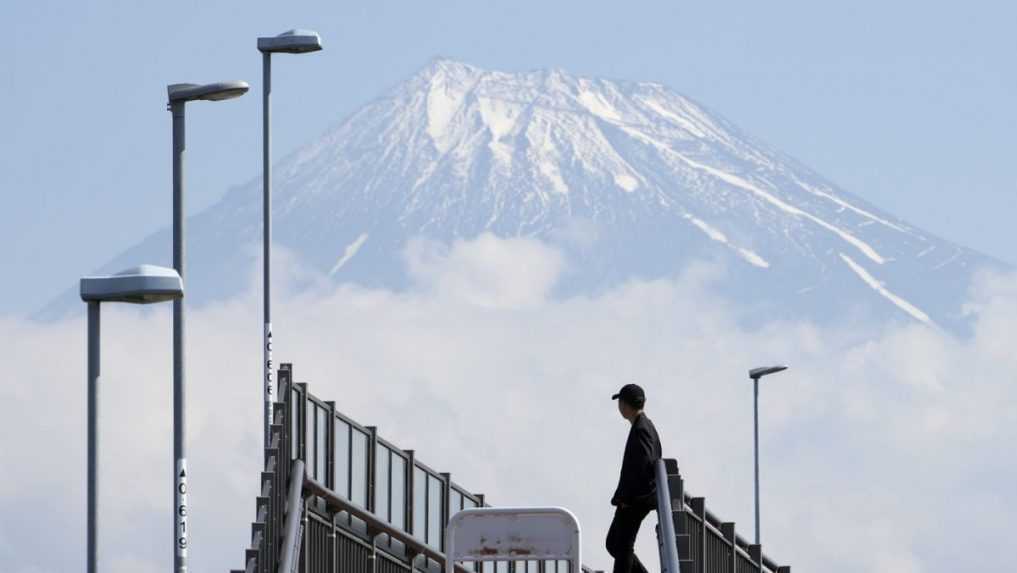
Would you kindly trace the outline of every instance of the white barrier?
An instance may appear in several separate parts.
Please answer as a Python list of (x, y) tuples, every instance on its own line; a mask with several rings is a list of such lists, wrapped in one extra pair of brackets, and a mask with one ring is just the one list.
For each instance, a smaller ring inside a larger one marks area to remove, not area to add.
[(514, 508), (501, 507), (466, 509), (452, 516), (446, 531), (446, 573), (453, 573), (456, 561), (560, 560), (569, 560), (572, 573), (581, 573), (581, 530), (577, 519), (568, 509), (554, 507)]

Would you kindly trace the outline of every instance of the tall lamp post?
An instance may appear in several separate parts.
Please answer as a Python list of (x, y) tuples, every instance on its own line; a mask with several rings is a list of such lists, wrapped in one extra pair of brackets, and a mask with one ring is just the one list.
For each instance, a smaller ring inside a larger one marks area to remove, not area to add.
[(257, 48), (262, 53), (263, 71), (263, 310), (264, 318), (263, 341), (263, 381), (264, 409), (263, 436), (265, 447), (269, 446), (269, 435), (271, 408), (276, 398), (275, 382), (273, 376), (272, 347), (271, 298), (270, 294), (271, 272), (270, 250), (271, 246), (271, 149), (270, 135), (271, 121), (270, 103), (271, 87), (271, 54), (276, 53), (285, 53), (298, 54), (319, 51), (322, 47), (319, 35), (315, 32), (307, 30), (291, 30), (273, 37), (258, 37)]
[(758, 410), (759, 380), (765, 376), (786, 370), (789, 366), (781, 365), (776, 366), (760, 367), (749, 370), (749, 377), (753, 380), (754, 390), (754, 439), (755, 477), (754, 481), (755, 487), (755, 544), (760, 545), (760, 512), (759, 489), (759, 450), (758, 427)]
[(179, 299), (183, 296), (183, 285), (180, 276), (172, 269), (147, 265), (142, 265), (111, 276), (83, 277), (80, 282), (80, 296), (87, 304), (87, 518), (86, 526), (87, 536), (86, 560), (88, 573), (97, 573), (97, 499), (98, 477), (97, 466), (98, 444), (98, 397), (100, 369), (100, 303), (105, 302), (121, 302), (137, 304), (146, 304)]
[[(168, 109), (172, 112), (173, 166), (173, 265), (182, 280), (185, 274), (184, 245), (185, 220), (183, 199), (184, 189), (183, 177), (185, 148), (185, 103), (196, 100), (217, 101), (238, 97), (249, 91), (248, 83), (241, 81), (229, 81), (203, 85), (189, 84), (173, 84), (168, 86)], [(175, 299), (173, 309), (174, 434), (174, 572), (186, 573), (187, 547), (188, 543), (186, 495), (187, 491), (185, 446), (184, 441), (185, 406), (184, 377), (184, 314), (183, 301)]]

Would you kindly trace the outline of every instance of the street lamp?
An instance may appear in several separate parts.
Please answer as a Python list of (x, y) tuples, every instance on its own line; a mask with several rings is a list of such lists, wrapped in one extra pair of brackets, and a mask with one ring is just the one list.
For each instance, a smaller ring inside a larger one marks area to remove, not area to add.
[[(241, 81), (227, 81), (202, 85), (190, 84), (174, 84), (167, 86), (169, 110), (172, 114), (173, 192), (173, 265), (180, 278), (184, 278), (184, 241), (185, 221), (183, 199), (184, 189), (183, 178), (185, 143), (185, 103), (196, 100), (217, 101), (238, 97), (249, 91), (248, 83)], [(183, 300), (174, 300), (173, 311), (174, 431), (174, 572), (186, 573), (187, 542), (186, 465), (184, 438), (184, 408), (185, 404), (184, 381), (184, 323)]]
[(264, 402), (263, 421), (263, 436), (265, 447), (269, 446), (269, 436), (271, 405), (275, 400), (276, 389), (272, 371), (272, 336), (270, 282), (271, 278), (270, 252), (271, 244), (271, 157), (270, 130), (271, 58), (272, 53), (288, 53), (297, 54), (318, 51), (322, 49), (320, 38), (316, 32), (305, 30), (291, 30), (273, 37), (259, 37), (257, 41), (257, 49), (262, 52), (263, 68), (263, 310), (264, 318), (263, 341), (263, 359), (262, 368), (264, 373), (263, 386)]
[(184, 295), (181, 277), (172, 269), (148, 265), (142, 265), (111, 276), (84, 277), (80, 281), (80, 296), (87, 304), (87, 505), (87, 573), (97, 573), (97, 486), (98, 387), (100, 371), (100, 302), (121, 302), (137, 304), (146, 304), (179, 299)]
[(755, 471), (755, 544), (760, 545), (760, 512), (759, 489), (759, 451), (758, 428), (758, 413), (759, 379), (765, 376), (786, 370), (789, 366), (783, 365), (763, 367), (754, 368), (749, 371), (749, 377), (753, 380), (754, 388), (754, 447)]

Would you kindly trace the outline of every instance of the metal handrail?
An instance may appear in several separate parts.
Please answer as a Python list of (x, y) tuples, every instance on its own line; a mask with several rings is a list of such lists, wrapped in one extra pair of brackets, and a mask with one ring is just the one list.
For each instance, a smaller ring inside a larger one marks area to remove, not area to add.
[[(441, 563), (443, 567), (446, 561), (444, 553), (435, 549), (408, 533), (380, 519), (368, 510), (340, 496), (323, 484), (307, 475), (305, 471), (293, 476), (294, 481), (299, 481), (299, 476), (303, 476), (302, 490), (306, 493), (321, 498), (329, 509), (336, 511), (344, 511), (366, 523), (369, 535), (372, 539), (383, 534), (404, 544), (412, 556), (423, 555)], [(475, 573), (456, 564), (455, 569), (457, 573)]]
[[(379, 518), (368, 510), (340, 496), (323, 484), (307, 475), (301, 467), (301, 472), (294, 472), (293, 477), (303, 475), (302, 489), (305, 493), (316, 496), (325, 502), (326, 507), (334, 511), (344, 511), (352, 516), (365, 522), (370, 536), (372, 540), (379, 535), (387, 535), (391, 538), (404, 544), (412, 557), (423, 555), (440, 563), (444, 569), (446, 558), (444, 553), (435, 549), (408, 533)], [(458, 573), (476, 573), (456, 564), (454, 569)], [(582, 564), (581, 569), (583, 573), (600, 573)], [(294, 478), (294, 483), (300, 480)]]
[[(704, 508), (704, 515), (706, 524), (719, 534), (721, 540), (725, 543), (731, 545), (731, 544), (720, 532), (720, 527), (724, 523), (722, 519), (717, 516), (707, 509)], [(736, 534), (732, 548), (740, 550), (751, 559), (749, 548), (752, 544), (740, 535)], [(761, 553), (760, 557), (761, 565), (772, 571), (777, 571), (779, 566), (764, 554)], [(687, 492), (684, 492), (683, 506), (687, 506), (691, 509), (691, 501), (694, 496)], [(699, 516), (692, 511), (688, 511), (689, 515), (698, 520)]]
[(673, 510), (667, 475), (666, 465), (664, 459), (659, 459), (655, 465), (656, 475), (657, 503), (659, 534), (661, 569), (661, 573), (679, 573), (680, 559), (677, 547), (677, 541), (672, 514)]
[[(287, 445), (295, 443), (295, 450), (284, 452), (284, 458), (303, 458), (308, 455), (318, 456), (305, 442), (311, 429), (316, 441), (320, 435), (317, 428), (309, 425), (316, 416), (311, 416), (312, 407), (322, 407), (333, 416), (325, 431), (331, 433), (327, 444), (335, 441), (335, 425), (342, 422), (354, 430), (369, 434), (368, 455), (365, 466), (347, 465), (349, 470), (366, 471), (367, 507), (371, 507), (371, 488), (377, 488), (374, 460), (377, 448), (383, 446), (406, 462), (406, 473), (402, 482), (402, 505), (407, 525), (416, 522), (418, 510), (427, 515), (436, 510), (443, 522), (459, 510), (449, 493), (454, 490), (480, 507), (487, 506), (482, 495), (473, 494), (453, 481), (448, 473), (436, 471), (416, 457), (412, 450), (403, 450), (379, 436), (375, 428), (361, 425), (335, 409), (334, 403), (321, 401), (309, 392), (306, 384), (292, 382), (292, 368), (287, 364), (280, 371), (280, 388), (286, 388), (287, 412), (291, 415), (285, 428)], [(328, 487), (328, 479), (337, 469), (335, 447), (324, 447), (325, 472), (316, 479), (306, 474), (312, 466), (306, 465), (290, 474), (289, 489), (297, 488), (299, 501), (311, 495), (317, 495), (330, 510), (346, 512), (366, 524), (368, 536), (366, 543), (360, 533), (356, 535), (361, 542), (377, 549), (376, 537), (386, 534), (396, 541), (405, 544), (409, 557), (426, 556), (444, 565), (445, 554), (385, 520), (385, 516), (375, 515), (372, 510), (352, 502)], [(685, 519), (675, 523), (670, 519), (663, 519), (675, 528), (682, 526), (702, 528), (703, 533), (731, 550), (735, 557), (751, 561), (755, 568), (771, 573), (789, 570), (778, 566), (756, 546), (751, 544), (734, 530), (733, 523), (726, 523), (686, 491), (675, 466), (671, 478), (679, 478), (671, 511), (685, 511)], [(299, 561), (300, 535), (303, 530), (298, 523), (294, 529), (290, 525), (290, 513), (299, 523), (308, 513), (300, 511), (300, 501), (288, 506), (297, 510), (287, 512), (284, 532), (287, 537), (280, 553), (286, 552), (286, 545), (292, 545), (293, 551), (286, 558), (291, 565)], [(434, 508), (430, 502), (421, 506), (414, 487), (418, 470), (442, 484), (439, 500), (445, 500), (444, 507)], [(475, 573), (456, 565), (456, 573)], [(678, 555), (687, 559), (698, 553), (692, 547), (692, 555)], [(392, 478), (382, 486), (395, 486)], [(594, 573), (584, 565), (581, 573)], [(394, 559), (404, 559), (397, 553), (391, 553)], [(657, 481), (667, 484), (669, 477)], [(292, 573), (281, 569), (278, 573)], [(668, 539), (680, 537), (668, 535)], [(676, 573), (682, 567), (674, 567)]]

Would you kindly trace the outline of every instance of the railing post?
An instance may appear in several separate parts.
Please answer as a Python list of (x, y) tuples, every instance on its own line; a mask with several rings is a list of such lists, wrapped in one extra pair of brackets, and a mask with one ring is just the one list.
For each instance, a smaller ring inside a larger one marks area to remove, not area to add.
[(334, 519), (329, 519), (330, 527), (328, 537), (329, 547), (328, 560), (329, 566), (328, 571), (333, 572), (338, 570), (338, 565), (336, 524)]
[(667, 474), (669, 491), (671, 495), (672, 511), (682, 511), (684, 502), (684, 493), (683, 482), (677, 464), (677, 460), (671, 459), (664, 459)]
[(377, 433), (377, 426), (365, 426), (369, 433), (368, 454), (368, 479), (367, 508), (372, 512), (376, 512), (376, 481)]
[(729, 564), (725, 569), (726, 573), (736, 573), (737, 571), (738, 558), (737, 551), (737, 540), (734, 522), (726, 522), (721, 524), (721, 531), (724, 538), (731, 548), (731, 558)]
[(368, 568), (366, 573), (376, 573), (377, 569), (377, 539), (380, 534), (368, 526), (367, 533), (371, 543), (371, 548), (367, 558), (368, 562)]
[(451, 484), (452, 482), (450, 473), (446, 472), (440, 472), (440, 475), (443, 479), (443, 499), (441, 504), (442, 508), (442, 514), (441, 525), (439, 533), (439, 544), (442, 552), (446, 550), (445, 543), (445, 535), (448, 523), (452, 516), (450, 508), (451, 500)]
[(328, 411), (329, 419), (326, 432), (327, 436), (326, 441), (326, 454), (325, 475), (323, 481), (327, 486), (334, 490), (336, 481), (335, 480), (335, 424), (336, 414), (335, 401), (326, 401), (325, 403), (328, 407)]
[(298, 422), (297, 425), (297, 439), (298, 447), (297, 456), (306, 463), (308, 463), (306, 438), (307, 436), (307, 404), (308, 400), (307, 387), (307, 383), (295, 383), (298, 390), (298, 394), (301, 398), (299, 404), (295, 404), (295, 408)]
[(706, 521), (705, 498), (701, 497), (695, 497), (690, 500), (690, 506), (693, 512), (699, 519), (699, 533), (698, 552), (695, 561), (694, 569), (695, 573), (706, 573), (706, 540), (707, 532)]
[(276, 401), (274, 408), (275, 420), (281, 420), (276, 468), (277, 478), (277, 486), (272, 493), (271, 534), (267, 541), (269, 548), (268, 554), (270, 561), (266, 570), (270, 571), (272, 566), (276, 566), (281, 558), (281, 544), (284, 537), (286, 505), (290, 479), (292, 479), (291, 466), (293, 457), (292, 448), (292, 394), (291, 390), (292, 376), (292, 363), (282, 363), (279, 367), (277, 377), (278, 383)]
[(679, 571), (683, 570), (681, 563), (688, 562), (691, 549), (687, 527), (687, 519), (684, 515), (684, 482), (675, 459), (663, 459), (667, 476), (667, 482), (671, 500), (671, 514), (679, 560)]
[(414, 524), (415, 517), (414, 512), (415, 503), (414, 496), (415, 489), (414, 485), (415, 473), (415, 450), (403, 450), (407, 460), (406, 464), (408, 469), (404, 482), (405, 491), (404, 496), (406, 523), (406, 531), (412, 535), (415, 535)]
[[(288, 479), (291, 463), (288, 454), (289, 449), (287, 442), (289, 438), (288, 426), (289, 422), (286, 413), (287, 406), (284, 402), (278, 401), (271, 404), (271, 414), (270, 437), (277, 441), (274, 448), (275, 462), (272, 472), (274, 477), (271, 490), (269, 494), (269, 513), (266, 517), (266, 523), (263, 554), (266, 562), (262, 570), (266, 573), (271, 573), (273, 565), (278, 562), (279, 552), (279, 546), (283, 531)], [(272, 429), (278, 427), (278, 432)]]
[(758, 572), (763, 573), (762, 553), (760, 544), (752, 544), (748, 546), (748, 552), (751, 559), (756, 567)]
[(285, 427), (284, 435), (286, 438), (285, 450), (286, 454), (283, 458), (288, 465), (293, 458), (294, 454), (292, 446), (293, 434), (292, 430), (294, 419), (292, 400), (292, 365), (288, 363), (284, 363), (280, 365), (278, 376), (278, 383), (279, 401), (283, 403), (285, 407)]

